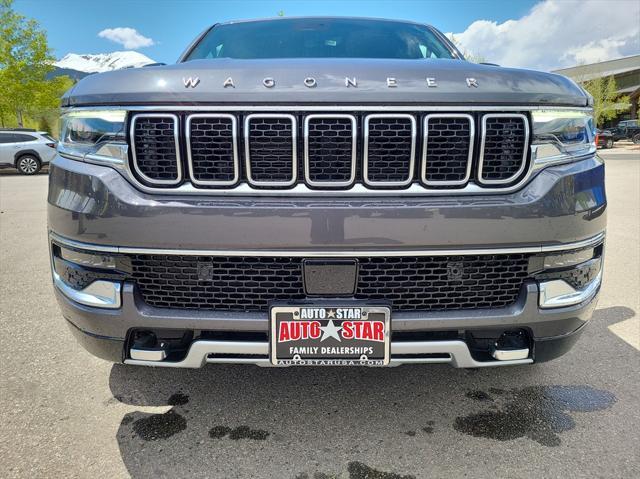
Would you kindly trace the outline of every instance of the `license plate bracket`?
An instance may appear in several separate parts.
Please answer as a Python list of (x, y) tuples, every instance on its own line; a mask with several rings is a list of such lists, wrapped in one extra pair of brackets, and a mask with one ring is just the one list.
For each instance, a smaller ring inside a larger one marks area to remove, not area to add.
[(270, 307), (270, 357), (272, 364), (279, 366), (384, 366), (389, 364), (390, 354), (390, 324), (391, 308), (386, 305), (366, 305), (351, 303), (277, 305)]

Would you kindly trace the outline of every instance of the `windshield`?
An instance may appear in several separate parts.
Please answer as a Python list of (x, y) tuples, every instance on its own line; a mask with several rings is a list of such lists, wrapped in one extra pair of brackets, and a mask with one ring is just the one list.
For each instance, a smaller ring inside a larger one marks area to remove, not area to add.
[(218, 25), (209, 31), (190, 52), (185, 60), (222, 58), (243, 59), (298, 58), (364, 58), (397, 59), (454, 58), (453, 52), (428, 27), (409, 23), (379, 20), (341, 19), (278, 19), (271, 20), (244, 22)]

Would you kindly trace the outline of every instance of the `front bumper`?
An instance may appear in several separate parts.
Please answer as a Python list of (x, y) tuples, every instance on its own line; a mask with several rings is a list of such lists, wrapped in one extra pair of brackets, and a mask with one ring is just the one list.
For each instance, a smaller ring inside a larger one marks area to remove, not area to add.
[[(51, 165), (48, 216), (52, 236), (93, 251), (148, 252), (178, 251), (182, 254), (254, 254), (314, 256), (340, 256), (423, 252), (471, 254), (481, 251), (563, 251), (602, 237), (605, 226), (604, 166), (597, 157), (544, 169), (519, 191), (506, 195), (384, 198), (245, 198), (150, 196), (136, 190), (114, 170), (58, 157)], [(547, 309), (539, 308), (539, 286), (533, 281), (524, 284), (517, 301), (508, 308), (433, 312), (395, 312), (392, 318), (392, 331), (401, 335), (403, 340), (392, 341), (392, 364), (445, 362), (461, 368), (526, 363), (551, 359), (567, 350), (592, 315), (599, 288), (599, 282), (578, 305)], [(91, 353), (109, 360), (144, 365), (127, 357), (127, 336), (132, 329), (173, 329), (256, 334), (254, 340), (195, 341), (183, 361), (156, 363), (152, 365), (195, 367), (211, 362), (268, 364), (268, 319), (265, 314), (152, 308), (143, 301), (132, 282), (123, 283), (119, 308), (106, 309), (72, 301), (56, 287), (56, 296), (73, 333)], [(533, 344), (528, 358), (509, 361), (483, 361), (473, 355), (464, 335), (516, 329), (527, 331)], [(442, 341), (420, 339), (422, 334), (457, 331), (461, 339)]]
[[(76, 337), (94, 355), (113, 361), (131, 364), (171, 367), (199, 367), (207, 363), (248, 363), (263, 366), (269, 366), (269, 320), (267, 314), (165, 309), (150, 306), (144, 302), (135, 284), (127, 281), (123, 283), (113, 282), (117, 289), (117, 297), (107, 295), (101, 288), (71, 290), (54, 271), (55, 292), (63, 313)], [(522, 287), (517, 301), (508, 308), (429, 312), (394, 312), (392, 322), (391, 365), (407, 363), (449, 363), (456, 367), (479, 367), (524, 364), (549, 360), (566, 352), (592, 315), (600, 287), (600, 273), (589, 284), (567, 296), (567, 301), (576, 303), (566, 307), (542, 307), (551, 291), (545, 292), (543, 286), (558, 280), (545, 283), (527, 280)], [(211, 340), (201, 337), (192, 341), (186, 354), (177, 361), (165, 361), (132, 359), (129, 355), (131, 331), (150, 330), (170, 330), (214, 332), (224, 339)], [(496, 338), (508, 330), (525, 331), (532, 343), (531, 352), (521, 359), (495, 360), (471, 352), (478, 338)], [(52, 235), (55, 243), (90, 251), (92, 246), (71, 241)], [(597, 236), (591, 240), (573, 244), (566, 247), (602, 244), (602, 236)], [(439, 334), (446, 334), (450, 338), (452, 332), (457, 339), (444, 341), (436, 339)], [(92, 294), (97, 298), (93, 302), (85, 299)], [(90, 286), (100, 282), (95, 280)]]
[[(415, 333), (416, 341), (391, 341), (391, 366), (421, 363), (448, 363), (455, 367), (470, 368), (527, 364), (552, 360), (567, 352), (583, 332), (596, 306), (597, 293), (579, 305), (548, 311), (537, 309), (537, 292), (532, 284), (523, 298), (525, 302), (501, 314), (469, 312), (465, 315), (433, 314), (412, 318), (400, 315), (393, 318), (393, 332)], [(140, 310), (134, 306), (117, 312), (107, 312), (74, 303), (56, 289), (56, 296), (71, 331), (81, 345), (95, 356), (114, 362), (124, 362), (128, 364), (164, 367), (197, 368), (210, 363), (251, 364), (270, 367), (268, 339), (254, 341), (232, 340), (199, 340), (192, 342), (186, 356), (180, 361), (154, 361), (134, 360), (127, 356), (127, 343), (125, 338), (106, 336), (88, 331), (101, 331), (119, 323), (121, 327), (176, 328), (208, 328), (213, 331), (248, 331), (259, 329), (267, 339), (267, 318), (231, 318), (178, 314), (171, 316), (147, 307)], [(419, 340), (421, 333), (458, 330), (461, 334), (488, 331), (499, 331), (513, 328), (524, 329), (533, 334), (531, 351), (527, 358), (501, 361), (478, 359), (464, 340)], [(134, 294), (131, 287), (125, 297)], [(125, 304), (130, 304), (132, 298), (125, 298)]]

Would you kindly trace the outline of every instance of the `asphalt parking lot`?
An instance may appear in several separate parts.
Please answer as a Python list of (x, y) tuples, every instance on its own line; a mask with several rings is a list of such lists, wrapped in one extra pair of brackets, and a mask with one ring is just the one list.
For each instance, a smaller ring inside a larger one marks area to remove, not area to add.
[(617, 149), (600, 153), (606, 158), (609, 207), (605, 280), (598, 308), (590, 325), (572, 352), (556, 361), (534, 366), (485, 370), (458, 370), (445, 366), (407, 366), (391, 369), (266, 369), (250, 366), (208, 366), (200, 370), (145, 369), (111, 364), (88, 355), (71, 337), (55, 303), (49, 273), (46, 232), (46, 174), (26, 178), (7, 172), (0, 173), (0, 323), (0, 477), (111, 477), (224, 477), (384, 479), (450, 477), (637, 477), (640, 464), (640, 233), (640, 151)]

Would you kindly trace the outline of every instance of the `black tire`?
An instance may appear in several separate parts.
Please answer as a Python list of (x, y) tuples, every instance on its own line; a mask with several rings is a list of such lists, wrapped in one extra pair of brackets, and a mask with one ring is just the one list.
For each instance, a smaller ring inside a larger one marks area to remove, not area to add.
[(614, 144), (614, 143), (613, 139), (610, 138), (606, 140), (605, 148), (608, 149), (609, 149), (613, 148)]
[(640, 133), (639, 133), (635, 135), (634, 135), (632, 139), (632, 140), (634, 144), (640, 144)]
[(40, 171), (41, 167), (41, 163), (39, 159), (31, 154), (27, 154), (20, 157), (16, 162), (16, 168), (19, 173), (23, 175), (35, 175)]

